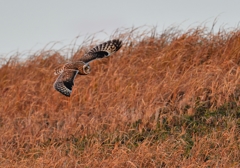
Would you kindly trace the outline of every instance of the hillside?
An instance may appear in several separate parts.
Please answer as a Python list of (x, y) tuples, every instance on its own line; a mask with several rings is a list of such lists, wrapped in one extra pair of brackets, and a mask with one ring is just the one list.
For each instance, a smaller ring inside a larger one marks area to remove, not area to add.
[[(51, 52), (43, 51), (34, 55), (23, 61), (18, 61), (17, 55), (6, 61), (2, 60), (0, 70), (0, 100), (0, 167), (7, 167), (217, 167), (240, 167), (240, 145), (240, 30), (227, 31), (221, 30), (216, 34), (203, 27), (198, 27), (184, 32), (171, 28), (159, 34), (152, 30), (147, 33), (128, 30), (116, 32), (113, 36), (122, 39), (124, 44), (120, 51), (108, 58), (91, 62), (92, 71), (89, 75), (76, 77), (74, 88), (70, 99), (53, 90), (53, 84), (56, 78), (53, 73), (54, 68), (68, 61), (59, 51)], [(69, 60), (76, 60), (95, 43), (85, 43)]]

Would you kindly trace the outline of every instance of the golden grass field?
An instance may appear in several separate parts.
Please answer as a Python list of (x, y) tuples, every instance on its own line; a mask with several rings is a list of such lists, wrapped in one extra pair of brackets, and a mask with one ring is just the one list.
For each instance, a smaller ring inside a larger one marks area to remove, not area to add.
[(58, 51), (44, 51), (31, 55), (25, 60), (19, 60), (18, 55), (6, 60), (1, 60), (0, 75), (0, 135), (0, 167), (57, 167), (87, 167), (128, 167), (132, 168), (149, 167), (240, 167), (240, 35), (239, 29), (226, 31), (222, 29), (215, 33), (203, 27), (195, 27), (184, 32), (170, 27), (159, 35), (154, 29), (142, 32), (135, 30), (118, 31), (111, 37), (123, 39), (123, 47), (109, 58), (95, 61), (91, 63), (92, 72), (86, 76), (77, 76), (71, 97), (66, 97), (54, 90), (53, 85), (56, 78), (53, 73), (54, 68), (65, 62), (77, 59), (92, 46), (100, 43), (93, 40), (83, 44), (75, 54), (68, 59)]

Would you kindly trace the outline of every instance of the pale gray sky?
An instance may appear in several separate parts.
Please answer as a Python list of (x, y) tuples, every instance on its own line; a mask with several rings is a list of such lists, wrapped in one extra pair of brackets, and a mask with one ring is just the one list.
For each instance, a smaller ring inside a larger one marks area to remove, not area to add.
[[(225, 0), (103, 0), (99, 1), (87, 0), (41, 0), (37, 1), (29, 0), (0, 0), (0, 57), (5, 56), (10, 53), (40, 50), (47, 44), (51, 42), (61, 42), (53, 48), (57, 50), (69, 44), (79, 35), (84, 37), (103, 30), (106, 33), (99, 33), (98, 40), (107, 40), (112, 33), (118, 28), (125, 28), (136, 27), (145, 25), (152, 26), (158, 26), (159, 32), (172, 25), (180, 26), (183, 30), (192, 25), (198, 26), (204, 22), (210, 27), (217, 16), (218, 20), (216, 28), (222, 25), (227, 28), (237, 27), (240, 20), (239, 0), (233, 0), (229, 1)], [(81, 39), (78, 39), (77, 46), (82, 43)]]

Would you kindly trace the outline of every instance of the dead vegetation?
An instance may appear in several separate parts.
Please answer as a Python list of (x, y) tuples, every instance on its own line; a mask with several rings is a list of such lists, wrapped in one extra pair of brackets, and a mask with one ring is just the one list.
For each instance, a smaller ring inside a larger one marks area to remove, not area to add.
[[(240, 167), (240, 108), (239, 104), (240, 90), (240, 30), (226, 31), (222, 30), (215, 34), (203, 27), (198, 27), (184, 32), (179, 31), (173, 28), (158, 34), (153, 30), (149, 32), (139, 33), (131, 30), (119, 31), (113, 36), (123, 39), (125, 44), (120, 51), (109, 58), (96, 61), (91, 63), (92, 73), (87, 76), (78, 76), (75, 81), (72, 96), (68, 98), (55, 91), (52, 85), (56, 78), (53, 74), (53, 69), (61, 63), (65, 62), (66, 58), (57, 52), (49, 54), (47, 51), (38, 53), (25, 61), (18, 61), (16, 57), (1, 62), (0, 75), (0, 100), (0, 163), (1, 167)], [(71, 59), (77, 59), (87, 49), (83, 45)]]

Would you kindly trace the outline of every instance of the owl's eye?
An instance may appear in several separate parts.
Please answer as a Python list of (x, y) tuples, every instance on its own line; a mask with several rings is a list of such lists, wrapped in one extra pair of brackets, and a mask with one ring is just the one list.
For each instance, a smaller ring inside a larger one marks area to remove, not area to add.
[(91, 65), (87, 64), (83, 66), (83, 70), (85, 74), (89, 74), (91, 70), (90, 66)]

